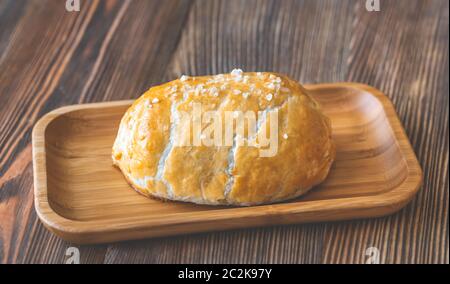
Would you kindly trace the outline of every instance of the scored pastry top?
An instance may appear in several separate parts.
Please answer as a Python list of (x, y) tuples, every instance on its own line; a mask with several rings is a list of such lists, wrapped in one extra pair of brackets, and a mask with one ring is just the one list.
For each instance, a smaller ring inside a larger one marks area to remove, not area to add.
[[(245, 72), (236, 68), (231, 73), (212, 76), (191, 77), (183, 76), (177, 80), (151, 88), (135, 101), (122, 118), (116, 140), (113, 147), (113, 163), (119, 167), (131, 185), (140, 193), (158, 198), (206, 204), (251, 205), (276, 202), (301, 195), (325, 178), (334, 159), (334, 146), (331, 139), (331, 128), (329, 119), (323, 115), (318, 105), (300, 84), (280, 74), (264, 72)], [(231, 128), (227, 128), (228, 114), (233, 118)], [(240, 120), (244, 121), (241, 134), (237, 131)], [(233, 129), (231, 136), (225, 132)]]

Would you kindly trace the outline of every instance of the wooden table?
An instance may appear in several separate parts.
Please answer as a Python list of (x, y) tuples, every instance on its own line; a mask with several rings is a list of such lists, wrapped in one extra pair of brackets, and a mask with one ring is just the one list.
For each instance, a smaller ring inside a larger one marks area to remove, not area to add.
[(65, 263), (67, 249), (71, 245), (48, 232), (39, 221), (33, 207), (33, 183), (30, 139), (32, 127), (42, 115), (58, 107), (73, 104), (136, 98), (151, 85), (176, 78), (181, 74), (195, 75), (228, 72), (235, 67), (251, 70), (280, 71), (304, 83), (350, 81), (367, 83), (382, 90), (392, 99), (424, 171), (424, 184), (416, 198), (402, 211), (389, 217), (367, 220), (261, 228), (100, 245), (79, 247), (82, 263), (360, 263), (367, 261), (366, 248), (373, 247), (379, 248), (381, 263), (449, 263), (449, 180), (448, 176), (449, 60), (449, 2), (445, 0), (411, 0), (381, 1), (381, 12), (368, 12), (364, 0), (285, 1), (247, 0), (200, 1), (177, 0), (102, 0), (82, 1), (80, 12), (66, 12), (64, 0), (0, 0), (0, 189), (0, 263)]

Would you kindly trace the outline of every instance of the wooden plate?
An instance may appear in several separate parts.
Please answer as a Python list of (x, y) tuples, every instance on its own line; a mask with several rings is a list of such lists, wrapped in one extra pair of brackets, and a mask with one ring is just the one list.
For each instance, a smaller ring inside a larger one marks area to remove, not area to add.
[(390, 100), (378, 90), (365, 85), (350, 83), (337, 83), (306, 86), (321, 104), (325, 112), (332, 120), (334, 138), (337, 148), (337, 157), (330, 174), (326, 181), (305, 196), (286, 203), (243, 208), (206, 206), (174, 202), (164, 202), (147, 198), (138, 194), (129, 186), (120, 172), (111, 164), (111, 149), (121, 117), (132, 101), (114, 102), (71, 106), (58, 109), (44, 116), (36, 125), (33, 132), (33, 149), (35, 196), (35, 207), (39, 217), (47, 228), (66, 240), (77, 243), (97, 243), (236, 228), (372, 217), (393, 213), (407, 204), (418, 190), (422, 179), (422, 172), (415, 155)]

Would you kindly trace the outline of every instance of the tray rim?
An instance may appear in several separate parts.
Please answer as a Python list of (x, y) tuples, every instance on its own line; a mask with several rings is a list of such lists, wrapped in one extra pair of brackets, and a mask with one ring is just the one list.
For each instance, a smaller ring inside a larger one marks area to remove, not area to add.
[[(180, 213), (173, 213), (158, 219), (146, 219), (139, 216), (133, 217), (115, 218), (115, 224), (109, 220), (79, 221), (66, 218), (54, 211), (50, 205), (47, 194), (47, 178), (45, 134), (48, 125), (59, 116), (78, 110), (102, 108), (109, 106), (123, 106), (131, 104), (134, 100), (115, 101), (66, 106), (54, 110), (46, 114), (35, 124), (32, 134), (34, 189), (34, 203), (37, 214), (44, 226), (57, 235), (68, 241), (81, 244), (98, 243), (174, 235), (201, 232), (254, 227), (269, 225), (275, 225), (356, 219), (389, 215), (401, 209), (415, 196), (423, 181), (423, 173), (414, 151), (392, 103), (390, 99), (379, 90), (366, 84), (347, 82), (311, 84), (303, 85), (308, 89), (339, 87), (349, 87), (363, 90), (373, 95), (381, 104), (401, 153), (407, 165), (407, 175), (401, 184), (389, 191), (374, 195), (320, 200), (320, 209), (315, 206), (316, 201), (303, 201), (301, 206), (296, 203), (285, 203), (265, 205), (253, 207), (225, 208), (209, 211), (206, 217), (204, 211), (197, 211), (185, 213), (189, 218), (178, 218)], [(191, 229), (192, 223), (202, 226), (206, 229)], [(177, 233), (176, 229), (184, 227), (184, 233)], [(218, 222), (224, 222), (218, 227)], [(353, 217), (356, 212), (358, 217)]]

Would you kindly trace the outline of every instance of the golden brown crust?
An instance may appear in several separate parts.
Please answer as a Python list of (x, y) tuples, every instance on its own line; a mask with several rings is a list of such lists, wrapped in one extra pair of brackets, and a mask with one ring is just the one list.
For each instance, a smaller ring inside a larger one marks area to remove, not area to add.
[[(119, 167), (129, 182), (138, 192), (158, 198), (192, 202), (202, 204), (219, 204), (244, 206), (271, 203), (297, 197), (324, 180), (327, 175), (335, 156), (335, 150), (331, 138), (330, 120), (323, 115), (317, 104), (300, 84), (284, 76), (273, 73), (242, 73), (237, 70), (230, 74), (211, 76), (183, 78), (150, 89), (131, 106), (122, 119), (120, 129), (113, 147), (113, 163)], [(277, 111), (278, 117), (277, 150), (275, 155), (267, 157), (262, 156), (259, 137), (247, 137), (247, 143), (253, 138), (256, 145), (239, 145), (235, 135), (233, 145), (204, 145), (178, 146), (180, 141), (193, 139), (194, 131), (189, 122), (181, 118), (181, 113), (193, 114), (193, 105), (201, 103), (201, 114), (210, 111), (218, 111), (223, 118), (226, 111), (250, 111), (267, 116), (258, 116), (258, 131), (263, 131), (265, 125), (270, 130), (268, 115), (271, 111)]]

